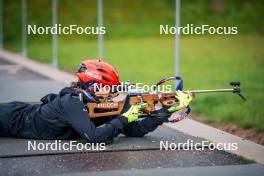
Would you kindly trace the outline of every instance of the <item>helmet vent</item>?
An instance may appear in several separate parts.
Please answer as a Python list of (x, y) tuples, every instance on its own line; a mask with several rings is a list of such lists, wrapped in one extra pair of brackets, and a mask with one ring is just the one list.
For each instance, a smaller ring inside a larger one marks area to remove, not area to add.
[(84, 64), (80, 64), (78, 70), (79, 74), (80, 72), (84, 72), (86, 70), (86, 66)]
[(104, 73), (108, 73), (103, 69), (98, 68), (97, 70)]
[(109, 80), (107, 78), (103, 77), (102, 78), (103, 80), (107, 82), (109, 82)]

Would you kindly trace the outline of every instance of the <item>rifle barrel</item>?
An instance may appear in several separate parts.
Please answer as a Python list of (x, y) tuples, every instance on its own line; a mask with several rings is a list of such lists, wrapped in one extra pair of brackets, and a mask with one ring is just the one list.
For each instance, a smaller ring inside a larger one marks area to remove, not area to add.
[(190, 90), (191, 93), (203, 93), (218, 92), (234, 92), (234, 89), (215, 89), (213, 90)]

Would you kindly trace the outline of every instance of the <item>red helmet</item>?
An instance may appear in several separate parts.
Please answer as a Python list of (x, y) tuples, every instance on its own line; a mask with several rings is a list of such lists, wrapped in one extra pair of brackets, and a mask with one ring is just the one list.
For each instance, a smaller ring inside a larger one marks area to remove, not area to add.
[(84, 87), (88, 88), (91, 85), (95, 83), (102, 84), (103, 86), (108, 85), (116, 85), (120, 84), (119, 80), (119, 76), (118, 73), (113, 66), (101, 60), (84, 60), (86, 61), (82, 61), (78, 70), (77, 73), (76, 73), (81, 83), (87, 85)]

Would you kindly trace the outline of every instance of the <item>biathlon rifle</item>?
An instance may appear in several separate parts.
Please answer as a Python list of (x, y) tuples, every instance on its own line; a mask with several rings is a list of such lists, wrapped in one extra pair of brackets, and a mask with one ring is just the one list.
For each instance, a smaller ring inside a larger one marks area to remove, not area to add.
[[(160, 105), (167, 108), (177, 104), (178, 100), (175, 96), (177, 95), (177, 90), (183, 90), (183, 81), (181, 77), (175, 76), (177, 77), (167, 77), (161, 80), (153, 86), (157, 87), (162, 84), (168, 81), (172, 80), (179, 81), (176, 85), (175, 91), (171, 92), (160, 92), (156, 91), (148, 92), (144, 91), (134, 92), (136, 91), (128, 92), (123, 92), (103, 93), (99, 93), (95, 94), (97, 102), (87, 103), (88, 111), (90, 118), (97, 118), (109, 116), (116, 116), (121, 114), (125, 104), (127, 96), (128, 94), (130, 104), (133, 105), (144, 103), (146, 103), (149, 105), (141, 112), (142, 116), (151, 116), (151, 112), (155, 110), (155, 105)], [(222, 89), (200, 90), (189, 90), (193, 95), (203, 93), (219, 93), (223, 92), (226, 93), (230, 92), (238, 95), (244, 100), (246, 100), (245, 97), (241, 94), (240, 83), (239, 81), (234, 81), (229, 83), (233, 88)], [(129, 84), (124, 84), (129, 87), (131, 84), (130, 82)]]

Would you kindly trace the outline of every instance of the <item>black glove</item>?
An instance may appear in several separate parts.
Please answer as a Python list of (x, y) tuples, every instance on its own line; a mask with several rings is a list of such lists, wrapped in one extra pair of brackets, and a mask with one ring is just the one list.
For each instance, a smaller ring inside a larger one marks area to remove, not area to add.
[(172, 113), (170, 113), (167, 109), (167, 108), (162, 107), (161, 109), (153, 111), (150, 116), (152, 117), (150, 118), (154, 117), (163, 122), (168, 122), (168, 120), (170, 117)]
[(180, 110), (174, 113), (169, 112), (167, 109), (167, 108), (162, 107), (161, 109), (153, 111), (150, 116), (153, 117), (154, 117), (163, 122), (171, 122), (175, 123), (180, 121), (188, 117), (189, 112), (190, 114), (191, 108), (188, 106), (187, 108)]

